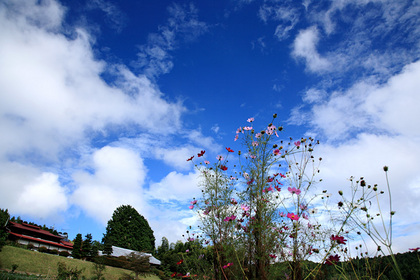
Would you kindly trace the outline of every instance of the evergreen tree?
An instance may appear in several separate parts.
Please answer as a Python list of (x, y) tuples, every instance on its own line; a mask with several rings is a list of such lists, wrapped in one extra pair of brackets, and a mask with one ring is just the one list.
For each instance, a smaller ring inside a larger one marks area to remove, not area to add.
[(7, 224), (10, 217), (10, 216), (7, 209), (0, 209), (0, 251), (5, 244), (7, 237), (7, 232), (5, 228)]
[(102, 239), (103, 247), (103, 254), (108, 255), (108, 256), (112, 254), (113, 253), (112, 244), (110, 238), (106, 238), (106, 236), (104, 233), (104, 238)]
[(74, 241), (72, 253), (72, 257), (76, 259), (80, 259), (82, 256), (81, 248), (82, 246), (82, 236), (80, 233), (76, 235), (76, 237)]
[(112, 218), (108, 222), (105, 234), (103, 240), (104, 245), (107, 241), (108, 242), (115, 246), (138, 251), (143, 251), (152, 252), (155, 247), (155, 238), (153, 234), (153, 231), (150, 227), (146, 219), (141, 215), (130, 205), (124, 205), (117, 208), (114, 212)]
[(88, 258), (92, 257), (92, 236), (91, 234), (87, 234), (85, 237), (85, 239), (82, 244), (81, 249), (81, 257), (84, 258)]
[(167, 238), (166, 237), (162, 237), (162, 241), (161, 246), (158, 247), (157, 254), (158, 257), (163, 256), (165, 253), (169, 251), (169, 243)]

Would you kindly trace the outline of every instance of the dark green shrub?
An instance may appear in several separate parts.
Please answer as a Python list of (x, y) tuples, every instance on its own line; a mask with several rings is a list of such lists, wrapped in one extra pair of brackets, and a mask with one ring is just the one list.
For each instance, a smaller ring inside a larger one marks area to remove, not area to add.
[(52, 250), (48, 250), (48, 252), (49, 254), (58, 255), (59, 251), (56, 249), (50, 249)]
[(77, 267), (71, 268), (66, 266), (65, 263), (61, 262), (60, 261), (57, 265), (57, 270), (58, 274), (57, 276), (57, 280), (64, 280), (71, 279), (76, 280), (74, 279), (79, 279), (83, 270), (84, 269), (77, 269)]
[(67, 251), (61, 251), (60, 250), (59, 255), (63, 257), (67, 257), (71, 254)]
[(35, 246), (33, 245), (35, 244), (30, 243), (28, 244), (27, 244), (26, 248), (30, 250), (33, 250)]
[(38, 251), (42, 253), (44, 253), (48, 252), (48, 249), (44, 246), (42, 246), (38, 248)]

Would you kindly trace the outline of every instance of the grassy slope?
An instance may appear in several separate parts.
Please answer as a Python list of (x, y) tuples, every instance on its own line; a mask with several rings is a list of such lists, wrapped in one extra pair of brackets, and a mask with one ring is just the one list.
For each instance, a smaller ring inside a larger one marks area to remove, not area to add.
[[(18, 264), (17, 272), (25, 272), (33, 274), (39, 274), (47, 276), (53, 276), (57, 274), (57, 262), (64, 262), (66, 266), (72, 268), (77, 267), (77, 269), (83, 269), (82, 275), (89, 279), (93, 276), (93, 263), (85, 261), (73, 259), (42, 253), (32, 251), (20, 248), (9, 246), (4, 246), (0, 254), (0, 268), (11, 270), (13, 264)], [(105, 272), (105, 279), (117, 280), (125, 273), (129, 273), (130, 271), (124, 269), (111, 267), (107, 266)], [(158, 280), (158, 276), (149, 276), (142, 279), (153, 280)]]

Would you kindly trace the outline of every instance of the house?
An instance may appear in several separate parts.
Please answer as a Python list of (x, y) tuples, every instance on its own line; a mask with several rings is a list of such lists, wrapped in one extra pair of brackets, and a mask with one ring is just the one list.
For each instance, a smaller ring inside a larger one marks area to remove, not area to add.
[(51, 250), (55, 249), (59, 251), (66, 251), (71, 253), (74, 245), (70, 242), (65, 240), (65, 237), (59, 235), (55, 235), (46, 230), (41, 229), (39, 226), (31, 225), (24, 223), (20, 224), (15, 222), (9, 221), (6, 227), (8, 234), (8, 239), (12, 240), (20, 244), (25, 245), (32, 244), (36, 249), (43, 246)]
[[(111, 256), (116, 257), (123, 256), (127, 256), (131, 254), (132, 253), (139, 254), (140, 256), (144, 256), (149, 257), (149, 263), (152, 265), (161, 265), (161, 261), (160, 261), (152, 256), (152, 254), (148, 253), (140, 252), (132, 250), (119, 247), (115, 246), (112, 246), (112, 252)], [(104, 255), (100, 250), (99, 255)]]

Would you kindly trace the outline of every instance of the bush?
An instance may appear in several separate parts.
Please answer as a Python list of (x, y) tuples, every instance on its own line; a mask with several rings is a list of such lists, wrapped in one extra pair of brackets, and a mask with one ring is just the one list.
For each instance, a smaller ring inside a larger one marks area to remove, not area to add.
[(125, 268), (129, 263), (126, 259), (125, 257), (121, 257), (117, 258), (113, 257), (104, 256), (100, 257), (97, 257), (102, 259), (104, 265), (121, 268)]
[(30, 250), (32, 250), (36, 247), (31, 243), (30, 243), (28, 244), (27, 244), (26, 248)]
[(58, 272), (57, 279), (60, 280), (75, 279), (79, 279), (80, 276), (83, 271), (83, 269), (78, 270), (77, 267), (71, 268), (66, 266), (65, 263), (61, 262), (60, 261), (57, 265), (57, 274)]
[(42, 246), (38, 248), (38, 251), (42, 253), (47, 253), (48, 251), (48, 249), (44, 246)]
[(53, 250), (48, 250), (48, 252), (49, 254), (58, 255), (59, 251), (56, 249), (51, 249)]
[(71, 254), (67, 251), (61, 251), (60, 250), (59, 255), (63, 257), (67, 257)]

